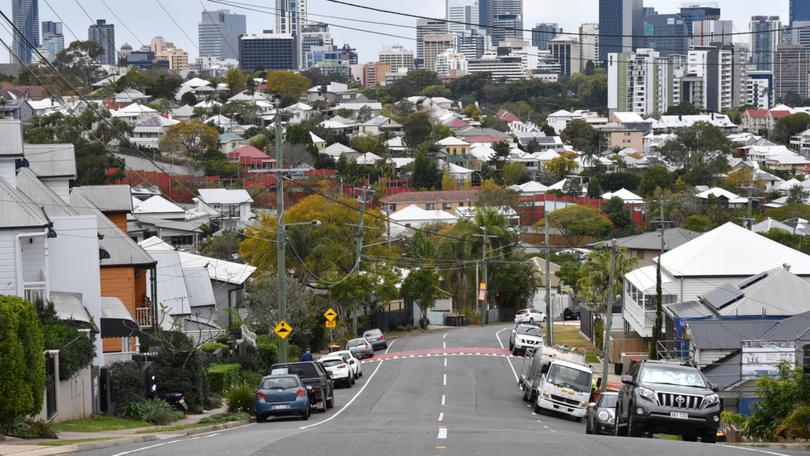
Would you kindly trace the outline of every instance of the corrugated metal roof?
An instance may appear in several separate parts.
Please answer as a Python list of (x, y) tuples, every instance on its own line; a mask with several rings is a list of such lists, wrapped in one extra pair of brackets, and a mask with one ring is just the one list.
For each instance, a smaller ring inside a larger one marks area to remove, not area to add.
[(23, 155), (23, 135), (21, 122), (16, 120), (0, 120), (0, 142), (2, 143), (2, 147), (0, 147), (0, 156), (10, 157)]
[[(660, 231), (652, 231), (636, 235), (616, 239), (617, 245), (634, 250), (649, 250), (660, 251)], [(701, 233), (681, 228), (670, 228), (664, 230), (665, 245), (667, 250), (671, 250), (701, 235)], [(603, 241), (591, 244), (595, 246), (609, 246), (611, 241)]]
[(156, 262), (148, 253), (124, 233), (118, 227), (87, 199), (81, 194), (76, 192), (77, 187), (71, 193), (70, 204), (73, 209), (80, 214), (89, 215), (96, 215), (98, 222), (98, 229), (103, 238), (99, 240), (99, 247), (108, 253), (110, 257), (101, 259), (100, 263), (102, 267), (106, 266), (141, 265), (151, 265)]
[[(184, 268), (203, 267), (207, 267), (210, 279), (237, 285), (241, 285), (256, 271), (256, 267), (249, 265), (232, 262), (185, 252), (178, 252), (180, 255), (180, 260)], [(139, 244), (149, 251), (174, 251), (173, 247), (164, 241), (156, 237), (150, 237)]]
[(10, 185), (4, 179), (0, 178), (0, 229), (7, 228), (44, 227), (49, 224), (41, 209), (30, 200), (22, 196)]
[[(758, 319), (746, 320), (728, 320), (709, 319), (705, 320), (694, 320), (686, 322), (693, 345), (696, 349), (709, 350), (740, 350), (742, 340), (758, 339), (778, 322), (771, 320)], [(807, 321), (805, 321), (805, 329), (807, 329)]]
[(736, 384), (741, 380), (741, 353), (738, 351), (732, 355), (704, 369), (703, 373), (713, 385), (723, 390)]
[(86, 186), (76, 187), (71, 191), (74, 193), (78, 192), (98, 209), (103, 212), (132, 212), (131, 190), (129, 185), (96, 185), (94, 186)]
[(247, 191), (243, 189), (234, 189), (213, 188), (209, 189), (199, 189), (198, 192), (202, 201), (208, 204), (237, 204), (254, 201)]
[(198, 307), (215, 306), (216, 302), (211, 282), (207, 268), (203, 267), (188, 267), (183, 264), (183, 274), (189, 296), (189, 303), (192, 308)]
[(52, 177), (67, 177), (75, 179), (77, 175), (76, 169), (75, 150), (73, 144), (23, 144), (24, 156), (28, 160), (30, 169), (38, 176), (43, 178)]
[(806, 312), (787, 318), (776, 323), (768, 330), (761, 335), (758, 339), (767, 340), (789, 340), (798, 339), (804, 341), (810, 340), (810, 312)]
[(178, 252), (171, 250), (152, 250), (150, 252), (157, 261), (157, 290), (160, 307), (165, 307), (167, 313), (171, 315), (187, 315), (191, 313), (189, 299), (189, 295), (184, 276), (183, 271)]
[(49, 217), (62, 216), (74, 216), (79, 214), (72, 208), (37, 177), (32, 170), (25, 168), (21, 168), (17, 175), (17, 185), (18, 191), (38, 207), (43, 207), (46, 213)]

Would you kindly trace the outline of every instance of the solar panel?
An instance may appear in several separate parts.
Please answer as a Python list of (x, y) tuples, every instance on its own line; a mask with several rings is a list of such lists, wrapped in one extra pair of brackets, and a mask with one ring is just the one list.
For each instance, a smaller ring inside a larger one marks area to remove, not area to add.
[(737, 287), (729, 283), (726, 283), (700, 297), (707, 304), (713, 307), (717, 310), (719, 310), (744, 297), (743, 292)]
[(748, 278), (738, 284), (738, 289), (744, 289), (764, 279), (768, 276), (768, 272), (763, 272)]

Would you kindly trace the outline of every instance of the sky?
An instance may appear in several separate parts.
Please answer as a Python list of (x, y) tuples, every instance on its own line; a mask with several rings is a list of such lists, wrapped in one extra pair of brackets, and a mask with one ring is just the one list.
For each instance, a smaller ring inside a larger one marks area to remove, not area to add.
[[(105, 19), (116, 26), (116, 48), (127, 42), (137, 49), (143, 43), (148, 44), (152, 37), (159, 35), (188, 51), (192, 62), (196, 54), (197, 27), (202, 9), (201, 3), (208, 9), (227, 9), (247, 15), (247, 33), (258, 33), (265, 29), (274, 29), (274, 16), (218, 4), (208, 0), (160, 0), (179, 25), (175, 25), (166, 13), (161, 10), (156, 0), (78, 0), (93, 19)], [(416, 19), (373, 12), (331, 3), (326, 0), (309, 0), (309, 21), (321, 21), (344, 26), (402, 36), (392, 37), (331, 26), (332, 37), (338, 46), (348, 43), (357, 49), (361, 63), (377, 59), (378, 52), (384, 45), (399, 44), (415, 51), (415, 25)], [(557, 22), (567, 32), (576, 32), (581, 23), (598, 22), (598, 0), (524, 0), (524, 28), (528, 29), (540, 22)], [(735, 32), (746, 32), (751, 15), (779, 15), (786, 24), (788, 16), (788, 0), (716, 0), (722, 10), (722, 18), (734, 20)], [(445, 1), (438, 0), (348, 0), (359, 4), (432, 17), (443, 17)], [(91, 22), (74, 0), (47, 0), (67, 26), (64, 31), (66, 44), (75, 39), (68, 27), (82, 40), (87, 39), (87, 30)], [(676, 13), (684, 0), (648, 0), (643, 3), (656, 8), (659, 13)], [(59, 20), (43, 0), (39, 0), (40, 20)], [(276, 0), (235, 0), (240, 3), (274, 7)], [(11, 17), (11, 0), (0, 0), (0, 9)], [(403, 25), (407, 27), (361, 23), (349, 18)], [(132, 34), (109, 12), (104, 3), (113, 8), (117, 16), (131, 29)], [(0, 38), (10, 43), (10, 32), (0, 26)], [(0, 62), (9, 62), (9, 54), (3, 49), (0, 53)], [(335, 19), (319, 17), (315, 14), (344, 17), (348, 19)], [(688, 0), (692, 3), (701, 0)]]

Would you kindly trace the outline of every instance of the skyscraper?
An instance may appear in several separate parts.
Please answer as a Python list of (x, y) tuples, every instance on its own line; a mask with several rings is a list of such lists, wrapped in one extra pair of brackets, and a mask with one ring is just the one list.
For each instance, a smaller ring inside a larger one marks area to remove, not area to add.
[(232, 14), (226, 9), (213, 11), (205, 10), (201, 12), (201, 21), (198, 25), (199, 56), (204, 57), (209, 57), (222, 60), (229, 59), (238, 59), (239, 53), (239, 39), (240, 35), (246, 34), (246, 15)]
[(297, 68), (297, 62), (295, 62), (295, 38), (289, 34), (279, 34), (263, 33), (241, 36), (239, 42), (239, 67), (244, 71), (254, 71), (258, 69), (271, 70), (293, 70)]
[(276, 28), (275, 33), (290, 34), (295, 38), (297, 51), (296, 61), (300, 63), (303, 62), (303, 48), (300, 35), (307, 21), (307, 0), (276, 0), (276, 13), (275, 20)]
[(680, 15), (674, 14), (659, 14), (655, 13), (644, 17), (644, 47), (658, 50), (661, 56), (664, 57), (674, 54), (685, 55), (689, 48), (689, 39), (684, 20)]
[(690, 45), (695, 46), (707, 46), (714, 43), (731, 44), (733, 40), (733, 21), (729, 20), (702, 20), (692, 22), (692, 29), (690, 41)]
[(643, 115), (650, 115), (654, 113), (664, 113), (673, 103), (673, 68), (671, 59), (660, 57), (659, 53), (651, 49), (640, 49), (635, 52), (619, 53), (609, 53), (607, 60), (608, 84), (608, 108), (610, 112), (633, 112)]
[(97, 59), (98, 63), (106, 65), (117, 65), (114, 24), (107, 24), (105, 19), (98, 19), (95, 24), (88, 27), (88, 40), (97, 42), (104, 50), (103, 54)]
[(644, 20), (643, 5), (642, 0), (599, 0), (599, 30), (600, 34), (599, 41), (599, 60), (605, 62), (609, 53), (618, 53), (631, 52), (636, 48), (641, 46), (643, 42)]
[(491, 0), (493, 13), (491, 25), (491, 33), (493, 46), (498, 46), (499, 43), (507, 38), (523, 38), (523, 0)]
[(559, 34), (563, 32), (563, 29), (556, 23), (540, 23), (532, 28), (532, 36), (531, 38), (532, 46), (536, 47), (540, 50), (548, 50), (550, 41)]
[(721, 10), (716, 2), (706, 2), (702, 3), (698, 3), (684, 4), (680, 10), (680, 16), (684, 19), (687, 31), (687, 32), (692, 37), (693, 29), (693, 23), (696, 22), (706, 20), (720, 20)]
[(803, 99), (808, 97), (808, 73), (810, 70), (810, 51), (805, 47), (801, 45), (780, 45), (775, 54), (777, 61), (773, 71), (774, 89), (774, 97), (778, 100), (783, 100), (787, 94), (796, 94)]
[(384, 46), (382, 50), (379, 53), (379, 62), (388, 64), (393, 71), (403, 68), (410, 70), (414, 69), (414, 55), (412, 50), (407, 50), (401, 45), (395, 45), (391, 46)]
[(416, 57), (417, 61), (424, 63), (424, 45), (425, 37), (429, 35), (443, 34), (447, 32), (447, 24), (445, 21), (428, 19), (417, 19), (416, 33), (417, 49), (417, 55)]
[(56, 55), (64, 49), (64, 44), (63, 25), (61, 22), (43, 21), (41, 25), (42, 29), (42, 47), (46, 49), (52, 61), (55, 59)]
[(599, 55), (599, 28), (598, 24), (592, 23), (586, 23), (581, 25), (579, 29), (580, 49), (580, 58), (583, 69), (589, 60), (595, 64), (598, 63)]
[[(39, 47), (40, 43), (39, 38), (39, 25), (38, 0), (12, 0), (12, 18), (14, 25), (25, 38), (20, 37), (16, 32), (12, 32), (13, 38), (12, 50), (23, 62), (30, 63), (32, 58), (33, 48)], [(10, 62), (16, 62), (16, 57), (10, 56)]]
[(489, 27), (491, 23), (492, 17), (492, 0), (479, 0), (479, 22), (484, 30), (489, 34)]
[(773, 64), (776, 50), (779, 45), (779, 34), (781, 27), (780, 17), (776, 16), (752, 16), (750, 24), (752, 62), (758, 70), (773, 70)]
[(550, 49), (552, 54), (561, 65), (561, 74), (568, 76), (581, 72), (584, 63), (579, 59), (580, 53), (580, 43), (577, 37), (564, 35), (560, 35), (551, 40), (550, 45)]
[(801, 21), (810, 21), (810, 3), (806, 0), (790, 0), (789, 7), (789, 20), (792, 28), (794, 22)]
[(479, 0), (446, 0), (446, 17), (448, 21), (447, 27), (449, 32), (461, 33), (478, 27), (470, 24), (476, 24), (480, 23), (479, 11)]

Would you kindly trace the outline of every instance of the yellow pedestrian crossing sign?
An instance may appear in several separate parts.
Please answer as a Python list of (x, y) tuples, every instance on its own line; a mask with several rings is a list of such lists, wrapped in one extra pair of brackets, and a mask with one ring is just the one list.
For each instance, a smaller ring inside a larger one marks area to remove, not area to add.
[(331, 329), (336, 328), (336, 321), (332, 320), (334, 321), (328, 321), (324, 324), (327, 329)]
[(333, 322), (336, 318), (338, 314), (331, 308), (330, 308), (323, 314), (327, 321), (329, 322)]
[(293, 329), (286, 321), (282, 320), (275, 326), (274, 331), (282, 340), (286, 339), (292, 331)]

